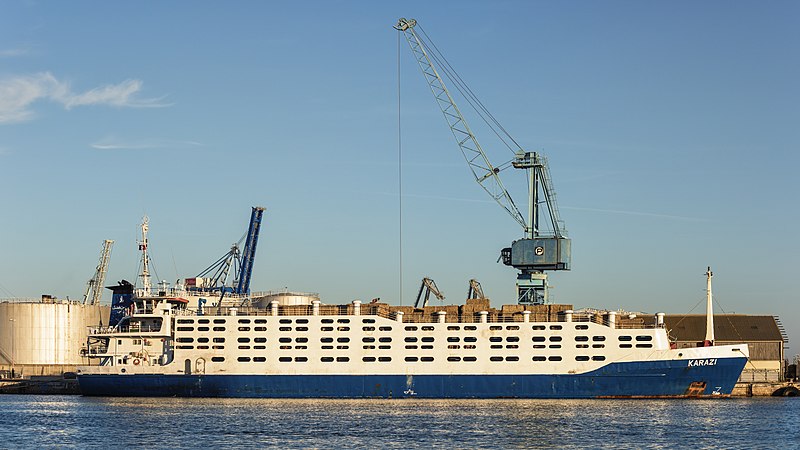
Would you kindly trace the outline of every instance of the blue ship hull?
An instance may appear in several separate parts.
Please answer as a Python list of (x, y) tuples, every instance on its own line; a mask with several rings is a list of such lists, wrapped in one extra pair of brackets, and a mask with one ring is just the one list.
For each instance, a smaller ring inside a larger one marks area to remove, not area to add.
[(673, 360), (621, 363), (613, 363), (594, 371), (582, 374), (538, 375), (233, 375), (95, 374), (83, 374), (78, 376), (82, 394), (87, 396), (192, 397), (311, 398), (597, 398), (620, 397), (693, 397), (725, 395), (730, 394), (746, 362), (746, 357), (718, 359), (716, 365), (688, 367), (686, 360)]

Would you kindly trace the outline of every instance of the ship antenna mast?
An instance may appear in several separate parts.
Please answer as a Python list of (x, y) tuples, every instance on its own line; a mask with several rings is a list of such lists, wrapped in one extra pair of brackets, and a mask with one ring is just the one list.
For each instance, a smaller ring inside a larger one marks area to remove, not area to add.
[(713, 274), (709, 266), (706, 273), (707, 279), (707, 292), (706, 325), (706, 333), (704, 342), (704, 346), (712, 346), (715, 340), (714, 333), (713, 305), (712, 286), (712, 280)]
[(142, 282), (142, 296), (147, 296), (151, 295), (151, 282), (149, 268), (148, 241), (147, 235), (149, 228), (149, 219), (145, 214), (141, 226), (141, 239), (138, 243), (138, 249), (142, 252), (141, 263), (141, 271), (139, 276)]

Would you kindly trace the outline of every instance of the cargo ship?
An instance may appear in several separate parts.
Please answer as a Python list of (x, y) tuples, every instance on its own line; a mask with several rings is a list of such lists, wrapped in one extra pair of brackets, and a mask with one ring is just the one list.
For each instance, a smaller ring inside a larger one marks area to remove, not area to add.
[[(518, 148), (511, 162), (495, 166), (489, 161), (434, 66), (436, 47), (427, 43), (415, 32), (416, 20), (400, 19), (394, 28), (404, 35), (476, 181), (523, 229), (525, 236), (501, 251), (501, 262), (518, 270), (516, 303), (496, 309), (480, 294), (460, 305), (442, 306), (395, 306), (378, 301), (325, 304), (315, 295), (285, 292), (252, 296), (242, 281), (249, 283), (258, 220), (251, 222), (244, 267), (235, 289), (217, 288), (217, 282), (208, 283), (220, 297), (214, 302), (205, 302), (207, 293), (194, 289), (188, 298), (183, 291), (136, 292), (130, 283), (115, 287), (111, 326), (90, 332), (86, 353), (95, 364), (79, 367), (77, 375), (83, 395), (112, 396), (261, 397), (316, 398), (601, 398), (720, 397), (729, 396), (749, 356), (747, 344), (714, 346), (712, 335), (695, 348), (675, 348), (661, 314), (647, 315), (608, 310), (575, 310), (571, 304), (553, 304), (548, 294), (548, 271), (571, 270), (571, 242), (559, 217), (549, 170), (544, 156)], [(507, 167), (525, 170), (528, 183), (528, 212), (522, 214), (500, 180), (500, 172)], [(711, 318), (711, 274), (708, 270), (708, 314)], [(498, 126), (497, 136), (506, 131)]]
[(379, 301), (324, 305), (315, 294), (285, 292), (268, 294), (258, 302), (237, 307), (192, 308), (185, 299), (174, 297), (135, 297), (132, 287), (114, 292), (115, 304), (130, 303), (129, 312), (115, 327), (93, 329), (89, 336), (89, 355), (98, 365), (78, 367), (78, 379), (83, 396), (134, 396), (316, 398), (619, 398), (720, 397), (729, 396), (748, 358), (747, 344), (674, 349), (663, 323), (663, 314), (644, 316), (607, 311), (574, 311), (570, 305), (506, 305), (499, 309), (491, 308), (488, 298), (474, 298), (459, 306), (393, 306)]

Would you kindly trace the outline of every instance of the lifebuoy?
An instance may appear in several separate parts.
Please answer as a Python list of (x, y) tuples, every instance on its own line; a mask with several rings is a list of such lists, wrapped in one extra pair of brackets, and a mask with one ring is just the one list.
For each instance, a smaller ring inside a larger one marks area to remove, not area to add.
[(133, 361), (134, 366), (135, 365), (139, 365), (140, 364), (140, 360), (137, 358), (136, 357)]

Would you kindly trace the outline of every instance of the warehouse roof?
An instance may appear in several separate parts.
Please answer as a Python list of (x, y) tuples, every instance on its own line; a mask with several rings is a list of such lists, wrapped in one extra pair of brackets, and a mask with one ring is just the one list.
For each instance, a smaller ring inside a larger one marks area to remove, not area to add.
[[(762, 316), (732, 314), (734, 315), (714, 315), (714, 332), (716, 341), (738, 341), (742, 342), (765, 341), (784, 341), (784, 336), (777, 324), (775, 317), (766, 315)], [(705, 338), (706, 326), (706, 317), (703, 313), (694, 315), (665, 315), (665, 324), (671, 335), (679, 341), (701, 341)]]

